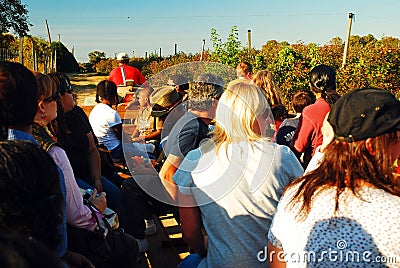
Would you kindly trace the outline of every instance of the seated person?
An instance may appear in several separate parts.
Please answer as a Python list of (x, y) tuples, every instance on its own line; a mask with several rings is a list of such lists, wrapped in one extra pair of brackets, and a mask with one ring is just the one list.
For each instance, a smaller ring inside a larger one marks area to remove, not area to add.
[(292, 100), (292, 104), (295, 112), (296, 112), (296, 116), (293, 118), (286, 118), (281, 124), (279, 128), (277, 134), (275, 138), (275, 142), (282, 145), (290, 146), (291, 141), (294, 135), (296, 129), (299, 123), (299, 120), (302, 112), (305, 107), (314, 103), (316, 99), (314, 94), (309, 90), (300, 90), (293, 96)]
[(134, 122), (135, 126), (132, 133), (131, 138), (134, 147), (138, 150), (142, 150), (150, 154), (154, 153), (155, 146), (151, 143), (145, 143), (147, 141), (159, 138), (161, 134), (162, 124), (161, 122), (151, 116), (152, 108), (150, 102), (150, 95), (154, 91), (152, 87), (147, 87), (138, 89), (138, 97), (139, 109), (138, 114)]

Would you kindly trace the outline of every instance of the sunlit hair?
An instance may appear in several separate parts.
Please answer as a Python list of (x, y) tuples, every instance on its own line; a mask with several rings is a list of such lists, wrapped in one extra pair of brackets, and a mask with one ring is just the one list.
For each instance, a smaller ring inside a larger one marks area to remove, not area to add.
[(245, 76), (249, 73), (252, 74), (253, 69), (251, 64), (248, 62), (241, 62), (237, 65), (236, 70), (238, 78), (239, 77), (247, 77)]
[(358, 190), (363, 181), (367, 182), (380, 189), (400, 197), (399, 178), (394, 177), (392, 167), (395, 159), (391, 159), (390, 153), (388, 153), (399, 138), (396, 132), (391, 132), (372, 138), (372, 149), (376, 155), (371, 155), (367, 149), (365, 140), (358, 141), (350, 143), (337, 141), (333, 141), (327, 145), (325, 152), (324, 159), (318, 168), (304, 176), (297, 179), (289, 185), (287, 189), (297, 185), (298, 189), (289, 203), (289, 207), (293, 209), (296, 204), (302, 204), (297, 212), (297, 218), (301, 220), (306, 219), (312, 207), (312, 201), (315, 195), (321, 190), (331, 187), (336, 187), (336, 198), (335, 213), (340, 208), (339, 196), (344, 192), (345, 188), (349, 188), (358, 197)]
[(264, 93), (267, 99), (270, 106), (275, 105), (279, 105), (283, 104), (282, 99), (280, 95), (279, 89), (275, 82), (274, 78), (271, 72), (270, 72), (266, 70), (262, 70), (258, 72), (253, 76), (253, 80), (254, 84), (258, 86)]
[(42, 101), (47, 98), (56, 94), (57, 90), (57, 85), (53, 79), (52, 79), (47, 75), (41, 73), (35, 72), (34, 73), (38, 87), (37, 98), (38, 96), (38, 101)]
[(223, 143), (227, 145), (232, 142), (239, 141), (252, 141), (264, 138), (265, 137), (254, 130), (261, 116), (269, 115), (269, 107), (266, 98), (259, 88), (253, 85), (244, 82), (235, 84), (223, 93), (219, 101), (216, 112), (216, 124), (211, 142), (215, 143), (218, 151)]

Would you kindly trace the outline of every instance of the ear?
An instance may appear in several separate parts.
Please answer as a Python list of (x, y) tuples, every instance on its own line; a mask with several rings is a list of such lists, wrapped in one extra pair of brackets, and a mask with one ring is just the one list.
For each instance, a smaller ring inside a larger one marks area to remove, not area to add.
[(38, 104), (38, 111), (43, 112), (45, 112), (47, 107), (47, 104), (43, 101), (39, 101)]
[(367, 138), (367, 140), (365, 142), (366, 149), (367, 149), (370, 155), (375, 156), (376, 154), (376, 153), (373, 147), (374, 147), (373, 144), (374, 138)]

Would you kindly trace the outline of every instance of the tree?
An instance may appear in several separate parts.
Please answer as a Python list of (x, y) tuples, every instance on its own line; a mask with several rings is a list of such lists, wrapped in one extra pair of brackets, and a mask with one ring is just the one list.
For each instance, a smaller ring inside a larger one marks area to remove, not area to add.
[(18, 35), (20, 37), (25, 36), (29, 30), (29, 27), (33, 25), (28, 22), (28, 15), (27, 17), (28, 11), (25, 5), (21, 4), (21, 0), (0, 0), (0, 29), (1, 33), (7, 33), (11, 31)]
[(98, 63), (102, 60), (104, 60), (106, 59), (106, 55), (105, 52), (95, 51), (88, 53), (89, 60), (89, 64), (90, 63), (94, 65)]
[(217, 32), (213, 27), (211, 30), (211, 41), (213, 45), (214, 50), (211, 55), (212, 59), (220, 61), (223, 64), (227, 64), (234, 67), (240, 62), (239, 53), (242, 50), (241, 43), (238, 37), (238, 27), (233, 25), (226, 42), (224, 43)]

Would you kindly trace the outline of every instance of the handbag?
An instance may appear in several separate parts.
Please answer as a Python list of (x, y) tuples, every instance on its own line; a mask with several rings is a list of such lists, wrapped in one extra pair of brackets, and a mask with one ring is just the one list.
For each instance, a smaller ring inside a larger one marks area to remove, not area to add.
[(114, 166), (114, 162), (111, 156), (110, 151), (111, 150), (108, 150), (104, 144), (99, 144), (97, 147), (98, 150), (100, 155), (101, 161), (101, 174), (108, 179), (113, 178), (115, 170)]
[(115, 243), (115, 236), (117, 235), (124, 234), (123, 229), (117, 228), (118, 229), (113, 229), (108, 220), (106, 215), (99, 221), (94, 211), (93, 204), (89, 201), (84, 199), (84, 203), (91, 211), (93, 216), (96, 220), (97, 226), (93, 231), (75, 227), (68, 224), (67, 226), (68, 244), (68, 249), (75, 252), (82, 254), (90, 260), (96, 265), (100, 265), (108, 261), (112, 254)]

